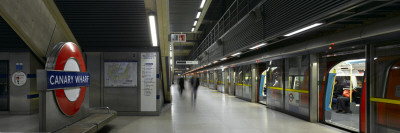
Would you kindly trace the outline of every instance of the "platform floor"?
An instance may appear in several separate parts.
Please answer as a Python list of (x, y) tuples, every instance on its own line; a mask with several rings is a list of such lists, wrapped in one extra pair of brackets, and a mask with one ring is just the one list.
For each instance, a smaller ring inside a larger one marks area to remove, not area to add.
[(341, 130), (322, 124), (308, 122), (297, 118), (274, 110), (268, 109), (264, 105), (256, 103), (252, 103), (224, 94), (218, 92), (204, 87), (199, 87), (198, 97), (194, 105), (191, 99), (191, 89), (185, 89), (183, 97), (179, 95), (176, 86), (172, 87), (173, 100), (171, 104), (164, 107), (163, 112), (160, 116), (119, 116), (101, 130), (102, 133), (110, 132), (115, 133), (135, 132), (142, 133), (199, 133), (283, 133), (317, 133), (321, 132), (328, 133), (346, 132)]

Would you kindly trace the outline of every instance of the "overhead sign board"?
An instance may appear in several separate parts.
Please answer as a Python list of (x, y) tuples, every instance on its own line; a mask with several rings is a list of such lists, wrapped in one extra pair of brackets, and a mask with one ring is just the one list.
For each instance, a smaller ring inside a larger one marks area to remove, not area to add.
[(171, 34), (171, 42), (186, 42), (186, 34)]
[(185, 65), (198, 64), (198, 61), (176, 61), (176, 64), (179, 65)]

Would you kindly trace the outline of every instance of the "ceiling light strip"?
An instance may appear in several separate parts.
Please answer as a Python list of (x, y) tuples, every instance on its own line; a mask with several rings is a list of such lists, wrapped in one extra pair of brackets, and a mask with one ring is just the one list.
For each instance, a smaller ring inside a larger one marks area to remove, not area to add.
[(154, 15), (150, 15), (149, 18), (150, 27), (151, 33), (152, 42), (153, 46), (158, 46), (157, 34), (156, 30), (155, 17)]
[(289, 36), (293, 36), (291, 35), (297, 34), (301, 32), (305, 31), (318, 26), (322, 25), (324, 23), (316, 23), (311, 25), (300, 29), (292, 32), (285, 35), (284, 36), (288, 37)]

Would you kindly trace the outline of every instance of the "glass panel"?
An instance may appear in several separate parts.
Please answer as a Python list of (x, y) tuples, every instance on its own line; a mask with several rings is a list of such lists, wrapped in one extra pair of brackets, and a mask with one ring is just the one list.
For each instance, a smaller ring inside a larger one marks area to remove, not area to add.
[(396, 132), (400, 132), (400, 105), (397, 103), (400, 103), (400, 44), (389, 44), (391, 45), (378, 46), (373, 50), (375, 54), (372, 68), (372, 73), (375, 77), (371, 84), (371, 95), (372, 99), (370, 99), (373, 104), (371, 112), (371, 122), (372, 132), (389, 133)]
[(228, 94), (231, 94), (231, 86), (230, 88), (231, 81), (230, 76), (231, 72), (230, 69), (228, 69), (224, 72), (227, 72), (227, 78), (226, 76), (227, 80), (227, 84), (228, 88), (227, 91), (228, 89)]
[(244, 66), (243, 69), (244, 74), (243, 77), (244, 75), (243, 82), (243, 97), (249, 100), (251, 100), (251, 78), (252, 80), (251, 76), (252, 77), (251, 71), (251, 67), (249, 64), (248, 66)]
[(235, 96), (239, 96), (243, 97), (242, 88), (243, 83), (242, 80), (243, 76), (242, 67), (236, 67), (238, 68), (234, 68), (236, 69), (235, 82)]
[(309, 115), (309, 60), (309, 56), (307, 55), (302, 55), (304, 56), (299, 56), (286, 59), (285, 68), (285, 75), (286, 79), (285, 86), (285, 109), (294, 113), (295, 113), (308, 117)]
[(267, 64), (266, 76), (267, 96), (267, 106), (277, 107), (279, 108), (283, 108), (283, 84), (282, 80), (283, 68), (283, 61), (281, 60), (276, 60), (272, 61), (269, 61)]
[(8, 62), (6, 61), (0, 61), (0, 111), (8, 111), (9, 109), (9, 97), (8, 74)]
[(224, 72), (222, 70), (218, 70), (220, 71), (217, 71), (217, 87), (218, 91), (223, 92), (224, 92), (224, 88), (223, 75)]
[(215, 89), (215, 83), (214, 85), (215, 81), (214, 76), (214, 71), (210, 71), (209, 74), (210, 72), (209, 83), (209, 88), (211, 89)]
[(362, 91), (366, 88), (362, 84), (364, 79), (365, 63), (365, 50), (364, 46), (358, 46), (360, 47), (345, 48), (329, 51), (320, 54), (320, 71), (320, 81), (323, 81), (320, 86), (320, 93), (320, 98), (320, 109), (323, 111), (325, 122), (330, 124), (351, 130), (359, 133), (360, 119), (360, 107), (364, 105), (360, 104)]

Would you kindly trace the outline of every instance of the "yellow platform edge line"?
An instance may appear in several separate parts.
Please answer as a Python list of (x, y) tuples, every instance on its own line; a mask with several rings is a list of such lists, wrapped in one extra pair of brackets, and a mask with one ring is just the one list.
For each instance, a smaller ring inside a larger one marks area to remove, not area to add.
[[(285, 89), (285, 91), (297, 92), (302, 93), (309, 93), (309, 91), (305, 90), (301, 90), (289, 89)], [(277, 87), (267, 87), (267, 88), (279, 90), (283, 90), (283, 88)]]

